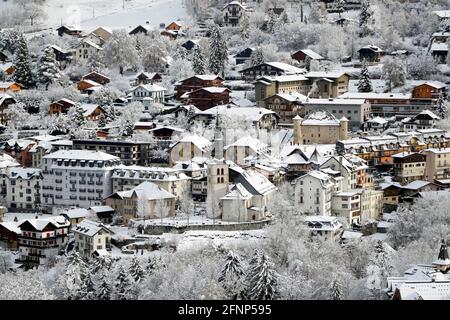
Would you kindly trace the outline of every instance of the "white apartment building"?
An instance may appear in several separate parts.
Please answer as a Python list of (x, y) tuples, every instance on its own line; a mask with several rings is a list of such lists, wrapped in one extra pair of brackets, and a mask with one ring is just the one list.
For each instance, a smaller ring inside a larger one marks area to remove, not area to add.
[(360, 221), (361, 211), (361, 201), (360, 194), (355, 191), (348, 191), (344, 192), (335, 193), (332, 197), (332, 207), (331, 207), (333, 214), (347, 219), (350, 224), (356, 223), (357, 225)]
[(19, 238), (19, 257), (16, 261), (23, 264), (28, 267), (33, 267), (46, 264), (50, 258), (55, 257), (67, 243), (67, 236), (69, 231), (70, 223), (63, 216), (55, 216), (53, 217), (26, 220), (19, 224), (18, 227), (21, 231)]
[(56, 206), (66, 207), (75, 206), (86, 208), (94, 206), (102, 205), (102, 200), (112, 193), (112, 187), (111, 178), (113, 170), (121, 165), (120, 159), (116, 157), (103, 152), (86, 150), (60, 150), (43, 157), (42, 172), (43, 176), (41, 202), (44, 208)]
[(330, 216), (331, 214), (332, 193), (341, 191), (342, 181), (342, 177), (334, 178), (321, 171), (313, 170), (295, 180), (295, 202), (299, 211), (303, 213)]
[(111, 236), (114, 232), (101, 223), (85, 219), (74, 227), (72, 231), (75, 237), (75, 249), (79, 252), (82, 257), (87, 258), (91, 258), (94, 251), (99, 250), (111, 250)]
[(450, 177), (450, 148), (449, 147), (445, 148), (433, 148), (427, 149), (422, 152), (426, 157), (425, 174), (425, 180), (432, 182), (436, 179), (444, 179)]
[(14, 167), (9, 167), (2, 172), (0, 176), (1, 181), (6, 191), (6, 206), (12, 211), (38, 211), (41, 201), (41, 187), (43, 178), (41, 169)]
[(132, 100), (135, 101), (141, 101), (151, 99), (152, 102), (160, 103), (164, 103), (165, 101), (164, 93), (168, 90), (156, 84), (141, 84), (129, 90), (129, 91), (132, 95)]

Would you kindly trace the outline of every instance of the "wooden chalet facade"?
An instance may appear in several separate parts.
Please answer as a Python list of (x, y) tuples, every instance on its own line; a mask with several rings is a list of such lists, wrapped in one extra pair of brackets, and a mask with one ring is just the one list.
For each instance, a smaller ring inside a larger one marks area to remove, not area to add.
[(7, 120), (5, 112), (7, 109), (9, 105), (16, 103), (16, 101), (13, 97), (6, 93), (0, 93), (0, 124), (4, 125), (7, 124)]
[(133, 29), (129, 32), (129, 35), (136, 35), (141, 34), (148, 35), (149, 32), (153, 30), (152, 29), (150, 26), (144, 25), (139, 25)]
[(154, 73), (142, 72), (138, 74), (135, 81), (135, 85), (144, 84), (144, 85), (148, 84), (152, 84), (157, 83), (162, 81), (162, 78), (160, 74), (158, 73)]
[(212, 75), (197, 75), (192, 77), (191, 77), (181, 81), (175, 88), (176, 92), (176, 99), (178, 100), (182, 99), (182, 96), (186, 93), (192, 92), (199, 89), (207, 87), (224, 87), (223, 80), (220, 76)]
[(383, 52), (380, 48), (372, 45), (368, 45), (358, 50), (359, 55), (359, 59), (361, 62), (366, 61), (366, 63), (371, 64), (376, 64), (380, 63)]
[(50, 104), (49, 109), (49, 114), (62, 114), (60, 113), (66, 114), (70, 108), (75, 106), (77, 104), (76, 103), (68, 99), (64, 98)]
[(65, 26), (61, 26), (55, 30), (57, 31), (57, 32), (59, 36), (68, 35), (77, 37), (81, 37), (82, 33), (82, 30), (74, 28), (75, 27)]
[(275, 112), (280, 116), (280, 123), (284, 123), (293, 124), (293, 119), (297, 114), (301, 117), (305, 117), (305, 109), (301, 101), (292, 96), (288, 94), (276, 94), (266, 98), (264, 101), (265, 108), (266, 108)]
[(447, 85), (444, 83), (439, 82), (435, 81), (430, 81), (414, 87), (412, 93), (412, 98), (421, 99), (438, 99), (441, 94), (445, 98), (447, 95)]
[(94, 71), (87, 74), (82, 77), (83, 80), (90, 80), (102, 85), (108, 84), (110, 82), (110, 78), (105, 75), (99, 73)]
[(21, 91), (23, 86), (20, 84), (16, 82), (0, 82), (0, 92), (17, 92)]
[(255, 50), (256, 49), (248, 47), (238, 53), (234, 56), (236, 61), (236, 65), (243, 64), (250, 60), (251, 56)]
[(227, 88), (223, 87), (205, 87), (207, 88), (202, 88), (192, 92), (188, 94), (188, 98), (187, 99), (189, 104), (192, 104), (202, 111), (209, 109), (215, 106), (220, 105), (228, 104), (230, 101), (230, 92), (232, 91)]

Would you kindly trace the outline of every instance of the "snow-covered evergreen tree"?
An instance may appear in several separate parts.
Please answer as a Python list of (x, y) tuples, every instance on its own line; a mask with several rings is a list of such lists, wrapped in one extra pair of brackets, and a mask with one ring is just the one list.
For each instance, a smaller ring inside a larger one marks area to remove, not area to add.
[(213, 25), (210, 38), (209, 66), (210, 73), (216, 74), (220, 74), (224, 75), (225, 67), (228, 57), (228, 51), (226, 39), (225, 40), (224, 36), (217, 25)]
[(240, 30), (242, 39), (246, 40), (247, 39), (249, 38), (250, 26), (250, 21), (248, 15), (244, 13), (240, 21)]
[(80, 298), (84, 300), (91, 300), (95, 299), (95, 285), (92, 279), (91, 273), (89, 269), (87, 268), (83, 268), (82, 273), (82, 278), (81, 276), (82, 282), (80, 288)]
[(330, 299), (331, 300), (343, 300), (342, 285), (339, 279), (337, 278), (335, 278), (331, 281), (329, 289)]
[(119, 269), (119, 273), (116, 279), (115, 290), (115, 295), (118, 300), (128, 300), (130, 296), (131, 286), (131, 282), (127, 273), (123, 267), (124, 266), (120, 266)]
[(276, 298), (278, 294), (278, 287), (277, 289), (278, 282), (277, 278), (278, 276), (274, 269), (273, 265), (265, 253), (256, 251), (249, 265), (249, 269), (247, 273), (247, 297), (252, 300), (271, 300)]
[(17, 43), (14, 57), (13, 62), (14, 72), (13, 77), (14, 81), (19, 83), (26, 87), (31, 87), (33, 84), (33, 77), (31, 69), (31, 61), (30, 57), (27, 43), (24, 36), (20, 35)]
[(67, 267), (64, 278), (65, 280), (64, 287), (65, 285), (65, 297), (70, 300), (77, 300), (83, 298), (82, 290), (84, 271), (86, 267), (84, 262), (77, 251), (72, 250), (67, 259)]
[(37, 79), (40, 84), (44, 85), (47, 91), (50, 84), (51, 84), (61, 77), (59, 69), (57, 65), (56, 57), (53, 50), (51, 46), (47, 46), (44, 50), (39, 60), (39, 63), (37, 67)]
[(79, 105), (72, 107), (68, 110), (68, 115), (70, 119), (74, 125), (74, 128), (72, 129), (76, 129), (76, 130), (83, 126), (86, 122), (86, 120), (84, 116), (84, 112), (83, 108)]
[(132, 260), (129, 271), (131, 276), (134, 280), (134, 281), (138, 283), (142, 281), (143, 280), (145, 276), (145, 272), (143, 268), (141, 266), (137, 258), (135, 256)]
[(393, 259), (394, 249), (387, 244), (381, 241), (377, 241), (374, 252), (373, 253), (368, 264), (366, 272), (367, 277), (366, 280), (366, 288), (370, 290), (375, 298), (379, 298), (380, 290), (384, 289), (386, 285), (387, 276), (391, 275), (393, 268)]
[(448, 103), (447, 101), (442, 94), (440, 94), (438, 99), (434, 108), (436, 114), (442, 119), (447, 119), (448, 117)]
[(107, 281), (105, 276), (103, 276), (98, 287), (96, 296), (98, 300), (110, 300), (111, 298), (111, 288)]
[(265, 59), (264, 54), (261, 48), (259, 47), (252, 52), (250, 59), (250, 66), (256, 66), (261, 64), (265, 62)]
[(232, 251), (230, 250), (227, 255), (226, 261), (218, 279), (219, 282), (221, 283), (230, 299), (234, 300), (242, 298), (244, 289), (243, 282), (244, 277), (245, 279), (244, 269), (240, 257)]
[(367, 65), (365, 60), (364, 60), (362, 65), (360, 74), (359, 78), (358, 87), (358, 92), (370, 92), (372, 91), (372, 87), (371, 80), (369, 76)]
[(372, 13), (369, 0), (362, 0), (361, 5), (361, 10), (359, 15), (359, 19), (360, 35), (362, 37), (366, 36), (371, 32), (369, 27), (369, 23), (372, 16)]
[(206, 62), (206, 58), (201, 47), (197, 45), (194, 49), (192, 61), (192, 68), (195, 74), (200, 75), (206, 74), (207, 68)]

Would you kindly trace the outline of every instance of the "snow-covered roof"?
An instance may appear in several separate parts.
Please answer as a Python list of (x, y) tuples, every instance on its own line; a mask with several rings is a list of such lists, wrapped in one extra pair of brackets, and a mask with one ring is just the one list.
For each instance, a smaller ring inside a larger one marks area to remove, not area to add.
[(20, 164), (14, 158), (9, 155), (5, 153), (1, 153), (0, 156), (0, 169), (11, 167), (20, 166)]
[[(193, 76), (193, 77), (206, 81), (210, 81), (214, 80), (218, 78), (220, 78), (220, 76), (216, 75), (197, 75)], [(188, 79), (190, 79), (189, 77)], [(186, 78), (185, 80), (187, 80)]]
[(349, 99), (351, 98), (345, 99), (332, 99), (334, 98), (326, 99), (312, 99), (310, 98), (304, 102), (303, 103), (303, 104), (308, 105), (361, 105), (365, 103), (365, 99)]
[(395, 158), (401, 159), (417, 153), (413, 152), (408, 152), (404, 151), (406, 152), (402, 152), (395, 154), (393, 154), (392, 157)]
[(70, 219), (83, 218), (88, 216), (89, 215), (89, 211), (87, 209), (83, 208), (74, 208), (61, 212), (60, 216), (61, 215), (67, 216)]
[(224, 87), (205, 87), (198, 89), (192, 92), (200, 91), (204, 90), (210, 93), (223, 93), (225, 91), (231, 91), (228, 88)]
[[(262, 174), (253, 168), (250, 168), (246, 170), (236, 165), (229, 167), (233, 170), (239, 173), (241, 177), (245, 179), (245, 180), (257, 193), (262, 195), (271, 193), (276, 190), (276, 187)], [(250, 191), (252, 190), (247, 190)]]
[(438, 51), (448, 51), (448, 44), (446, 43), (441, 43), (435, 42), (431, 45), (430, 50), (431, 52)]
[(10, 179), (19, 179), (28, 180), (40, 175), (41, 173), (41, 169), (35, 168), (28, 168), (14, 167), (10, 167), (6, 172), (6, 173)]
[(92, 237), (102, 230), (111, 234), (115, 233), (113, 231), (101, 223), (100, 223), (85, 219), (74, 227), (72, 228), (72, 232)]
[(313, 71), (305, 74), (304, 76), (308, 78), (319, 78), (336, 79), (346, 74), (346, 72), (344, 71), (329, 71), (331, 72), (323, 71)]
[(80, 105), (80, 108), (83, 109), (83, 116), (86, 117), (90, 116), (96, 109), (100, 107), (98, 104), (91, 104), (85, 103)]
[(326, 111), (316, 111), (310, 113), (306, 115), (305, 119), (302, 122), (302, 126), (315, 126), (319, 125), (328, 126), (340, 126), (340, 120), (339, 120), (332, 114)]
[(106, 212), (116, 211), (112, 208), (112, 207), (104, 205), (105, 206), (95, 206), (88, 208), (95, 213)]
[(242, 8), (243, 10), (247, 10), (247, 7), (238, 1), (234, 0), (227, 4), (221, 9), (223, 10), (227, 8), (227, 7), (231, 5), (232, 6), (238, 6)]
[(432, 183), (428, 181), (416, 180), (402, 187), (404, 189), (417, 190), (422, 188)]
[(110, 160), (119, 160), (119, 157), (111, 155), (107, 153), (99, 151), (87, 150), (60, 150), (53, 153), (44, 156), (43, 158), (46, 159), (79, 160), (107, 161)]
[(247, 135), (239, 139), (233, 143), (224, 147), (226, 149), (237, 146), (238, 147), (248, 147), (259, 153), (262, 152), (267, 151), (269, 147), (264, 143), (257, 139), (252, 137), (252, 136)]
[(70, 224), (64, 217), (60, 216), (52, 216), (54, 217), (50, 217), (35, 219), (28, 219), (24, 221), (21, 222), (18, 227), (20, 228), (21, 226), (27, 222), (31, 224), (37, 231), (42, 231), (48, 224), (52, 224), (58, 228), (64, 227), (68, 227), (71, 225)]
[(367, 122), (381, 124), (386, 124), (388, 121), (385, 119), (378, 116), (376, 117), (375, 117), (371, 119), (367, 120)]
[(171, 199), (176, 197), (160, 187), (154, 183), (149, 181), (146, 181), (132, 189), (127, 191), (116, 192), (115, 195), (116, 195), (123, 199), (126, 198), (132, 198), (135, 194), (138, 199), (154, 200), (165, 199)]
[[(301, 102), (303, 102), (307, 100), (307, 96), (301, 94), (301, 93), (296, 92), (292, 92), (290, 93), (280, 93), (273, 95), (276, 96), (277, 96), (287, 101), (292, 102), (296, 101)], [(273, 97), (272, 95), (271, 97), (265, 98), (267, 99)]]
[(346, 92), (338, 97), (338, 99), (410, 99), (411, 97), (411, 93), (391, 93), (393, 92), (385, 93), (369, 92), (365, 93), (355, 92)]
[(283, 71), (288, 74), (299, 74), (304, 73), (307, 71), (305, 69), (296, 67), (285, 63), (279, 62), (266, 62), (263, 64), (266, 64), (275, 68), (281, 69)]
[(432, 81), (428, 80), (421, 84), (420, 84), (416, 86), (424, 85), (428, 85), (437, 89), (447, 88), (447, 84), (444, 83), (439, 81)]
[(337, 217), (327, 216), (305, 216), (304, 221), (308, 224), (311, 229), (316, 230), (328, 231), (340, 229), (343, 225), (338, 221)]
[(284, 82), (301, 81), (305, 81), (309, 79), (303, 75), (297, 74), (286, 74), (288, 75), (283, 75), (272, 77), (263, 77), (259, 79), (266, 80), (268, 80), (278, 82)]
[(7, 221), (5, 221), (0, 223), (0, 226), (2, 226), (8, 230), (18, 235), (22, 234), (21, 233), (21, 231), (19, 227), (18, 227), (21, 222)]
[(200, 136), (197, 134), (189, 134), (182, 137), (179, 141), (174, 143), (171, 147), (179, 143), (184, 143), (186, 142), (194, 144), (195, 146), (204, 151), (210, 147), (212, 146), (212, 145), (211, 141), (210, 141), (204, 137)]
[(98, 50), (103, 50), (100, 46), (90, 40), (84, 39), (76, 46), (76, 48), (82, 45), (83, 45), (83, 43), (87, 44), (92, 47)]
[(81, 82), (87, 83), (94, 87), (97, 87), (102, 86), (102, 85), (94, 81), (89, 79), (84, 79), (84, 78), (79, 81)]
[(252, 198), (254, 196), (240, 183), (236, 183), (231, 189), (225, 196), (220, 199), (225, 200), (230, 200), (234, 199), (245, 200)]
[(432, 12), (437, 15), (440, 18), (449, 18), (450, 16), (450, 10), (437, 10)]
[(52, 48), (56, 50), (65, 54), (69, 52), (68, 51), (64, 49), (63, 49), (60, 47), (56, 45), (51, 45)]
[(165, 88), (156, 84), (139, 84), (139, 85), (128, 90), (128, 92), (131, 92), (136, 90), (140, 88), (142, 88), (147, 91), (150, 92), (155, 92), (168, 91)]
[(445, 154), (450, 153), (450, 147), (445, 147), (447, 148), (432, 148), (426, 149), (423, 151), (427, 151), (438, 154)]
[(303, 53), (311, 58), (311, 59), (316, 60), (323, 60), (324, 58), (319, 54), (310, 49), (302, 49), (298, 51), (304, 52)]
[(369, 49), (375, 52), (383, 52), (383, 50), (378, 47), (374, 45), (367, 45), (363, 47), (359, 50), (364, 49)]
[(59, 140), (62, 138), (58, 136), (48, 135), (50, 134), (43, 134), (45, 135), (40, 135), (31, 137), (29, 138), (38, 141), (54, 141)]

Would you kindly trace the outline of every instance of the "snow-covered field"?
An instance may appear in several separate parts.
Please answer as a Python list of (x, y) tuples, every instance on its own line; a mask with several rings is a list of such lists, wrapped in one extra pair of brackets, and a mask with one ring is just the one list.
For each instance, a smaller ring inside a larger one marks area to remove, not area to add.
[(134, 27), (140, 24), (145, 24), (148, 20), (151, 27), (158, 27), (163, 22), (167, 24), (175, 20), (185, 22), (187, 18), (186, 11), (182, 0), (47, 0), (44, 5), (44, 9), (49, 17), (46, 20), (46, 25), (50, 27), (57, 27), (63, 24), (80, 26), (83, 29), (88, 29), (100, 26), (108, 27), (112, 29), (116, 29)]

